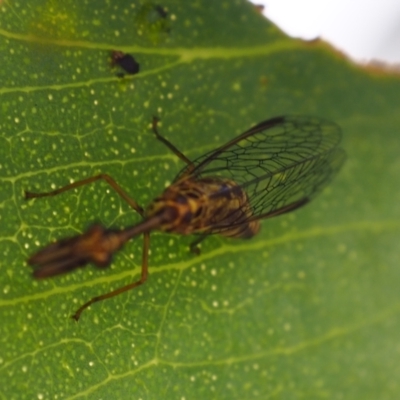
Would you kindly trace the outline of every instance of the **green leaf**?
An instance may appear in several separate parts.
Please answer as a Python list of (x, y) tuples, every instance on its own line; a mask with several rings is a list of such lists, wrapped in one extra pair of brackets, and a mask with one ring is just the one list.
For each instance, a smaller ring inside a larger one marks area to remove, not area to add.
[[(1, 79), (0, 166), (1, 246), (0, 275), (0, 399), (253, 399), (282, 398), (399, 399), (400, 353), (398, 343), (400, 299), (400, 269), (398, 264), (400, 224), (399, 101), (400, 85), (398, 76), (353, 65), (321, 41), (309, 43), (287, 38), (245, 2), (165, 1), (161, 5), (167, 13), (165, 20), (152, 3), (115, 1), (91, 2), (36, 0), (28, 2), (2, 2), (0, 26), (2, 56)], [(312, 204), (286, 216), (263, 222), (262, 232), (249, 242), (212, 236), (203, 243), (201, 256), (188, 253), (189, 237), (154, 233), (151, 240), (150, 277), (143, 287), (91, 306), (76, 324), (69, 316), (86, 300), (136, 280), (140, 274), (142, 238), (131, 241), (115, 257), (111, 269), (99, 270), (91, 267), (48, 280), (34, 281), (25, 260), (34, 252), (54, 240), (78, 234), (95, 221), (119, 228), (137, 223), (141, 218), (102, 181), (55, 197), (24, 201), (24, 190), (47, 191), (101, 172), (110, 174), (140, 204), (145, 206), (170, 183), (183, 164), (154, 138), (149, 128), (153, 114), (161, 117), (160, 131), (191, 159), (213, 149), (258, 122), (276, 115), (311, 114), (341, 124), (348, 160), (337, 178)], [(129, 52), (140, 65), (140, 74), (119, 79), (110, 65), (111, 50)]]

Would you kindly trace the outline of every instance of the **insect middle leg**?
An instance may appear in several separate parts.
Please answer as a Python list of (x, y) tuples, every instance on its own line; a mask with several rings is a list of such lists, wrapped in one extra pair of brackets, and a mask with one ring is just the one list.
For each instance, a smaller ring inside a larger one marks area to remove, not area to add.
[(80, 180), (57, 189), (52, 191), (46, 192), (36, 193), (25, 191), (25, 199), (29, 199), (43, 197), (48, 197), (55, 196), (69, 190), (77, 188), (94, 182), (99, 180), (103, 180), (109, 184), (117, 193), (120, 197), (124, 199), (130, 206), (142, 216), (144, 216), (144, 211), (142, 207), (126, 193), (121, 187), (110, 175), (106, 174), (101, 174), (84, 179)]
[(94, 297), (84, 304), (71, 316), (74, 320), (78, 321), (82, 312), (91, 305), (96, 302), (98, 302), (118, 295), (141, 285), (147, 280), (148, 276), (148, 257), (150, 241), (150, 235), (148, 231), (143, 234), (143, 247), (142, 260), (141, 275), (140, 279), (134, 282), (116, 289), (108, 293), (98, 296)]
[(200, 248), (198, 245), (209, 235), (204, 234), (195, 239), (191, 244), (190, 242), (190, 252), (194, 254), (199, 255), (201, 252)]

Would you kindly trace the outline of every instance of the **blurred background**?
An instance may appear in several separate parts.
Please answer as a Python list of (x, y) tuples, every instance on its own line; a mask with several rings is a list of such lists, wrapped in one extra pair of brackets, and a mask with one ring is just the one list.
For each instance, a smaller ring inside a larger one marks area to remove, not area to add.
[(400, 0), (301, 0), (253, 0), (253, 4), (264, 5), (263, 13), (281, 29), (291, 36), (309, 40), (319, 37), (334, 45), (339, 50), (345, 53), (354, 60), (360, 62), (368, 62), (372, 60), (377, 60), (392, 63), (400, 63)]

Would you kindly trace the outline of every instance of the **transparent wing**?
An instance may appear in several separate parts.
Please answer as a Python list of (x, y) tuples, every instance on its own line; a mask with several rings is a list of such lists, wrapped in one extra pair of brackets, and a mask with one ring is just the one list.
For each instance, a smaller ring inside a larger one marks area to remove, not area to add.
[(313, 117), (295, 116), (284, 116), (270, 119), (255, 126), (221, 147), (200, 157), (180, 171), (175, 180), (181, 179), (185, 175), (193, 176), (197, 178), (212, 177), (231, 180), (238, 184), (247, 194), (249, 204), (252, 210), (253, 219), (264, 218), (282, 213), (292, 209), (291, 204), (304, 204), (328, 183), (340, 168), (345, 160), (345, 152), (338, 147), (341, 137), (340, 128), (334, 123)]

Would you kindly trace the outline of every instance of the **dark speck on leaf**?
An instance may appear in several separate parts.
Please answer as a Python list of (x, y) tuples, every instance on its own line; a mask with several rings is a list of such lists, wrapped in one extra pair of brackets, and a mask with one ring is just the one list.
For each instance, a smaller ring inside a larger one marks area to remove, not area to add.
[(167, 13), (163, 7), (159, 5), (157, 5), (156, 4), (155, 9), (161, 18), (167, 18)]

